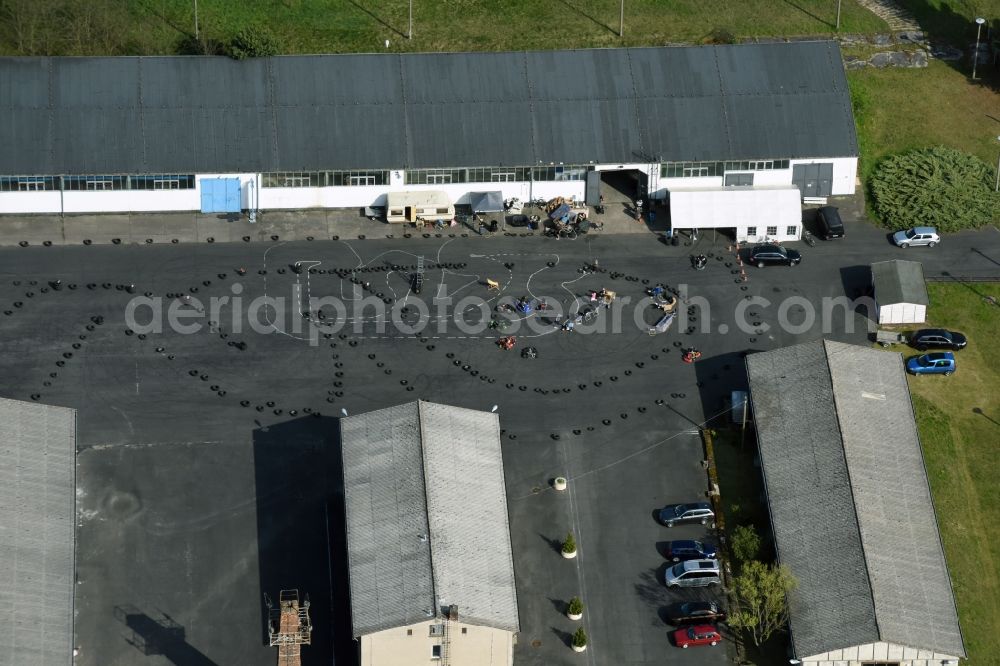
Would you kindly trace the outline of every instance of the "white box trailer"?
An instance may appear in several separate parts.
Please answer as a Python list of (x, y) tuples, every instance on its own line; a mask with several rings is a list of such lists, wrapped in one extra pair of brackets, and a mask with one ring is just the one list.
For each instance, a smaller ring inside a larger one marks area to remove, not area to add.
[(455, 208), (447, 194), (443, 191), (421, 190), (415, 191), (388, 192), (387, 196), (386, 217), (388, 223), (399, 223), (416, 222), (420, 220), (432, 222), (439, 220), (452, 220), (455, 215)]

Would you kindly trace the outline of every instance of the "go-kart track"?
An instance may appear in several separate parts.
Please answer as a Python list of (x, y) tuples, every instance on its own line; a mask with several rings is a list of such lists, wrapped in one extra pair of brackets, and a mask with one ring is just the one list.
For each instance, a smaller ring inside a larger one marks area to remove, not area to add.
[[(899, 256), (872, 232), (866, 242), (859, 231), (835, 250), (803, 248), (802, 266), (747, 269), (747, 280), (724, 241), (669, 248), (647, 236), (582, 237), (574, 241), (533, 237), (373, 239), (293, 243), (9, 248), (0, 250), (3, 396), (78, 409), (77, 663), (98, 666), (125, 664), (273, 664), (276, 653), (266, 645), (264, 598), (290, 587), (310, 596), (315, 638), (303, 651), (303, 664), (353, 663), (356, 646), (350, 635), (336, 418), (417, 399), (499, 411), (521, 626), (515, 664), (724, 663), (727, 647), (676, 650), (662, 612), (679, 595), (663, 588), (664, 561), (658, 542), (704, 535), (702, 526), (667, 529), (654, 522), (654, 511), (664, 503), (702, 499), (706, 488), (698, 426), (722, 417), (724, 396), (746, 385), (742, 354), (820, 337), (864, 344), (869, 326), (862, 314), (843, 308), (802, 325), (808, 304), (854, 292), (866, 282), (868, 262)], [(946, 243), (927, 260), (996, 274), (996, 233), (986, 232), (969, 243)], [(581, 656), (567, 647), (574, 624), (562, 612), (573, 595), (584, 597), (590, 646)], [(663, 332), (650, 333), (663, 314), (645, 294), (658, 283), (678, 292), (676, 320)], [(558, 544), (569, 530), (576, 536), (580, 555), (571, 562), (559, 557)], [(688, 256), (695, 250), (709, 258), (705, 270), (693, 270)], [(608, 308), (588, 295), (604, 289), (616, 295)], [(568, 492), (550, 490), (554, 476), (568, 477)], [(703, 354), (694, 364), (681, 359), (690, 347)], [(496, 344), (505, 335), (516, 339), (510, 351)], [(189, 332), (171, 330), (172, 314)], [(563, 324), (579, 316), (571, 332)]]

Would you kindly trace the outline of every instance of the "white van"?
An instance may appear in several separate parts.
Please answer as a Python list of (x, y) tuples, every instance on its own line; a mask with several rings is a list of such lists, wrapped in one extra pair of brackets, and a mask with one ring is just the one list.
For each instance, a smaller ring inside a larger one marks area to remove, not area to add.
[(440, 220), (452, 220), (455, 215), (455, 209), (447, 194), (442, 191), (403, 191), (387, 193), (386, 220), (390, 223), (400, 223), (415, 222), (422, 220), (429, 222)]

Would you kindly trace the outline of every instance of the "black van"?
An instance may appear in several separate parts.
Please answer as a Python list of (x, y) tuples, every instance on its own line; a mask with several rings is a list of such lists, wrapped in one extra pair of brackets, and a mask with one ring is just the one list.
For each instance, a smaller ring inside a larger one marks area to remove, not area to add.
[(844, 237), (844, 227), (838, 209), (833, 206), (825, 206), (818, 209), (817, 216), (820, 226), (821, 236), (826, 240)]

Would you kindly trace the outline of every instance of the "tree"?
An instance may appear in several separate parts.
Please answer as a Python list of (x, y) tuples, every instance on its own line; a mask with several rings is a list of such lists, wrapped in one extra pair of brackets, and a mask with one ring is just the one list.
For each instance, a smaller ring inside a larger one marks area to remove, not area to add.
[(755, 644), (759, 646), (775, 632), (784, 628), (788, 618), (787, 595), (797, 586), (797, 582), (785, 565), (768, 565), (758, 561), (752, 560), (744, 563), (739, 575), (735, 577), (733, 591), (740, 610), (730, 615), (729, 624), (734, 627), (743, 629), (749, 632)]
[(742, 563), (752, 560), (758, 555), (761, 545), (761, 539), (755, 528), (751, 525), (742, 525), (734, 528), (731, 538), (731, 546), (733, 554), (736, 560)]
[(885, 226), (895, 230), (918, 226), (934, 226), (940, 231), (950, 232), (968, 228), (977, 228), (1000, 220), (1000, 196), (994, 190), (993, 173), (990, 166), (974, 156), (944, 147), (937, 147), (912, 151), (885, 159), (876, 169), (871, 182), (875, 211)]
[(76, 0), (0, 0), (0, 52), (26, 56), (35, 55), (57, 56), (62, 55), (129, 55), (143, 52), (135, 37), (135, 18), (129, 14), (128, 5), (120, 0), (90, 0), (83, 2)]
[(567, 553), (567, 554), (576, 552), (577, 548), (573, 534), (570, 531), (567, 536), (562, 545), (562, 552)]
[(579, 596), (575, 596), (571, 598), (568, 604), (567, 613), (571, 615), (579, 615), (583, 613), (583, 609), (584, 607), (582, 601)]
[(582, 626), (578, 627), (572, 637), (572, 646), (580, 648), (586, 647), (588, 640), (587, 634)]
[(249, 58), (273, 56), (277, 54), (279, 50), (276, 41), (267, 30), (253, 26), (247, 26), (239, 31), (232, 39), (229, 46), (229, 53), (232, 58), (239, 60)]

